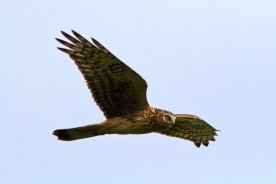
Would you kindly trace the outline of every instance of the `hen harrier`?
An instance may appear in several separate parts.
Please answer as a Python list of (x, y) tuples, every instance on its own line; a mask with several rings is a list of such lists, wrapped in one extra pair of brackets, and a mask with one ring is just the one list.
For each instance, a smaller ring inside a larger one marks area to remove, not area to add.
[(87, 85), (90, 90), (95, 101), (103, 112), (106, 120), (98, 124), (94, 124), (85, 126), (68, 129), (57, 129), (52, 134), (57, 136), (59, 140), (69, 141), (107, 134), (144, 134), (153, 132), (184, 139), (194, 142), (195, 146), (200, 147), (201, 143), (207, 147), (210, 141), (215, 141), (216, 131), (218, 131), (203, 120), (194, 115), (184, 114), (174, 114), (168, 111), (155, 108), (149, 106), (146, 96), (147, 84), (145, 80), (137, 73), (116, 57), (96, 40), (92, 38), (94, 45), (76, 32), (72, 31), (76, 38), (73, 37), (64, 32), (61, 33), (74, 44), (56, 38), (57, 41), (71, 49), (57, 48), (68, 54), (75, 62), (86, 81)]

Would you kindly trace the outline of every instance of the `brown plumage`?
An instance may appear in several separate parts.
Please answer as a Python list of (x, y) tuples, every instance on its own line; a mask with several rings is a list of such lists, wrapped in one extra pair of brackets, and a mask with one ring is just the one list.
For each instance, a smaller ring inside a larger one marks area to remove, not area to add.
[(174, 114), (168, 111), (155, 108), (149, 106), (146, 96), (147, 84), (145, 80), (137, 73), (117, 58), (96, 40), (92, 38), (94, 45), (90, 42), (74, 31), (72, 31), (76, 38), (73, 37), (64, 32), (61, 33), (74, 44), (72, 44), (57, 38), (57, 41), (71, 49), (57, 48), (68, 54), (75, 62), (85, 79), (95, 101), (105, 115), (106, 120), (98, 124), (94, 124), (76, 128), (55, 130), (53, 134), (57, 136), (59, 140), (63, 140), (68, 141), (107, 134), (142, 134), (154, 132), (170, 136), (177, 137), (192, 141), (198, 148), (201, 144), (208, 146), (209, 140), (213, 141), (217, 130), (196, 116), (181, 114)]

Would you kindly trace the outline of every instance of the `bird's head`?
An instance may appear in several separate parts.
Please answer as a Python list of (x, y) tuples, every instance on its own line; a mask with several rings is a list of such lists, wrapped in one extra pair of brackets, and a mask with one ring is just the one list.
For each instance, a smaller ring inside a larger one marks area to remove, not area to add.
[(176, 117), (175, 117), (172, 115), (164, 113), (163, 117), (163, 121), (166, 122), (170, 124), (174, 124), (175, 122)]
[(157, 112), (157, 118), (159, 123), (163, 123), (168, 124), (170, 125), (175, 124), (175, 120), (176, 118), (171, 112), (163, 110), (159, 110), (161, 111)]

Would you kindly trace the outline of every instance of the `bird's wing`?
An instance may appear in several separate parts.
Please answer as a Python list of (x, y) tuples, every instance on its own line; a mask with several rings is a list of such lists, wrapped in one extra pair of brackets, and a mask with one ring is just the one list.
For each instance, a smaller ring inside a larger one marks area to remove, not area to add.
[(76, 38), (73, 37), (64, 32), (61, 33), (74, 44), (56, 38), (56, 40), (71, 49), (57, 48), (60, 50), (68, 54), (75, 62), (85, 79), (88, 87), (90, 90), (95, 101), (103, 112), (106, 118), (122, 116), (138, 111), (143, 110), (149, 107), (146, 96), (147, 83), (141, 76), (117, 58), (96, 40), (92, 38), (94, 45), (76, 32), (72, 30), (72, 31)]
[(214, 135), (215, 136), (217, 136), (216, 131), (218, 131), (206, 122), (196, 116), (187, 114), (173, 114), (176, 118), (175, 123), (172, 127), (166, 130), (158, 132), (159, 133), (188, 140), (194, 142), (195, 146), (200, 147), (201, 143), (205, 146), (208, 146), (209, 142), (209, 140), (211, 141), (215, 141)]

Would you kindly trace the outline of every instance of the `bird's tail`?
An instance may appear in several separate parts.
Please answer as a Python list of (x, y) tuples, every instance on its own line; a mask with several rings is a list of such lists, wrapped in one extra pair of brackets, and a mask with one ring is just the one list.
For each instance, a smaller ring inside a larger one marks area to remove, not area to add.
[(59, 140), (68, 141), (92, 137), (100, 135), (109, 134), (131, 134), (135, 133), (133, 130), (133, 121), (131, 121), (125, 118), (118, 117), (114, 117), (97, 124), (88, 125), (86, 126), (67, 129), (59, 129), (54, 131), (53, 134), (57, 136)]
[(104, 133), (102, 132), (99, 124), (92, 124), (94, 125), (89, 125), (81, 127), (72, 128), (68, 129), (59, 129), (54, 131), (52, 134), (57, 136), (59, 140), (68, 141), (70, 141), (80, 139), (97, 136), (99, 135), (103, 135)]

